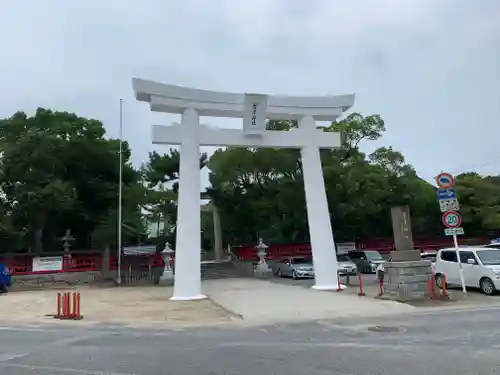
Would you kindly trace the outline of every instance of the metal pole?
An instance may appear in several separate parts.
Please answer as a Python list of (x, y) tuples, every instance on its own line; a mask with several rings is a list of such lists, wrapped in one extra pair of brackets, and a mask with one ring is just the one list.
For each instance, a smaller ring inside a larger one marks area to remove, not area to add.
[(463, 267), (460, 257), (460, 251), (458, 242), (456, 234), (453, 234), (453, 238), (456, 254), (458, 264), (459, 268), (459, 272), (461, 283), (463, 294), (467, 294), (467, 292), (464, 278)]
[(122, 113), (123, 101), (124, 100), (120, 99), (119, 125), (119, 182), (118, 187), (118, 224), (117, 233), (118, 238), (117, 242), (118, 252), (118, 258), (117, 262), (118, 266), (117, 275), (117, 281), (118, 285), (121, 285), (121, 265), (122, 243), (122, 193), (123, 159), (122, 150), (123, 122), (123, 118)]

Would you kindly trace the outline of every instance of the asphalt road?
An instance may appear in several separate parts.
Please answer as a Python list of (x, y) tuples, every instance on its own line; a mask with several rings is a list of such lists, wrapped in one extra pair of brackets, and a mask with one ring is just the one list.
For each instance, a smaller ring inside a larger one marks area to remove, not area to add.
[[(437, 374), (441, 375), (498, 374), (500, 370), (500, 338), (499, 325), (500, 307), (486, 309), (420, 314), (378, 319), (323, 321), (299, 324), (258, 327), (245, 327), (193, 328), (181, 330), (157, 330), (133, 329), (120, 326), (96, 326), (89, 328), (55, 328), (48, 326), (30, 327), (10, 326), (4, 322), (0, 329), (0, 374), (5, 375), (207, 375), (215, 374), (262, 375), (280, 374), (293, 375), (402, 375)], [(369, 328), (374, 326), (395, 330), (391, 332), (371, 332)]]

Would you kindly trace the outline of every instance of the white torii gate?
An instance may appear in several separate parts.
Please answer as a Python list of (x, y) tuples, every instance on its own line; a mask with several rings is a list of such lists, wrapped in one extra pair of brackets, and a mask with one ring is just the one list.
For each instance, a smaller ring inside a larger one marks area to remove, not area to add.
[[(187, 88), (134, 78), (133, 86), (137, 100), (150, 103), (151, 111), (181, 114), (181, 124), (175, 123), (171, 126), (153, 125), (152, 130), (153, 144), (180, 145), (180, 161), (174, 292), (172, 300), (193, 300), (207, 298), (202, 294), (200, 265), (201, 231), (199, 157), (199, 146), (229, 146), (285, 148), (300, 148), (310, 236), (315, 274), (315, 285), (311, 288), (319, 290), (336, 290), (338, 286), (337, 261), (319, 151), (323, 148), (336, 148), (341, 146), (340, 134), (322, 131), (316, 128), (315, 121), (333, 121), (354, 104), (354, 95), (311, 97), (272, 96), (257, 94), (239, 94)], [(214, 128), (199, 124), (199, 116), (243, 118), (243, 130)], [(270, 131), (265, 129), (265, 118), (283, 120), (299, 120), (299, 128), (287, 131)]]

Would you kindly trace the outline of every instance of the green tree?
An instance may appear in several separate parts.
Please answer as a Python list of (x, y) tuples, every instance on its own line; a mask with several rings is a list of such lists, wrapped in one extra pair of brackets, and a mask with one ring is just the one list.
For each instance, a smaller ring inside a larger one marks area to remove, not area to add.
[[(416, 215), (425, 215), (424, 210), (438, 215), (434, 188), (419, 178), (413, 168), (405, 163), (403, 155), (389, 147), (378, 149), (367, 158), (359, 149), (361, 142), (379, 139), (386, 127), (380, 116), (363, 116), (354, 113), (322, 130), (342, 132), (342, 148), (334, 150), (322, 150), (321, 156), (332, 225), (338, 240), (351, 240), (367, 237), (392, 235), (390, 212), (391, 206), (408, 204)], [(300, 155), (298, 150), (228, 148), (214, 152), (209, 162), (211, 188), (210, 194), (221, 215), (225, 238), (234, 243), (253, 243), (260, 235), (272, 243), (309, 241)], [(271, 130), (287, 130), (298, 125), (293, 121), (268, 121), (267, 128)], [(415, 227), (419, 232), (435, 228), (432, 220), (421, 220), (418, 216)]]
[[(66, 229), (71, 229), (77, 240), (75, 246), (89, 247), (91, 239), (91, 234), (103, 217), (108, 215), (109, 211), (117, 208), (118, 175), (119, 171), (119, 141), (105, 139), (105, 132), (101, 122), (65, 112), (55, 112), (50, 110), (39, 108), (31, 118), (21, 111), (0, 122), (0, 145), (2, 152), (1, 174), (2, 179), (0, 187), (3, 192), (6, 207), (18, 231), (26, 231), (31, 237), (30, 245), (36, 253), (42, 251), (44, 243), (53, 249), (60, 246), (59, 239)], [(132, 167), (129, 161), (130, 153), (128, 146), (125, 142), (123, 148), (123, 182), (126, 189), (139, 182), (139, 175)], [(138, 206), (135, 214), (140, 217)]]
[[(179, 173), (179, 151), (170, 148), (169, 152), (162, 155), (155, 152), (149, 153), (148, 161), (141, 168), (141, 174), (144, 185), (146, 189), (146, 203), (143, 208), (150, 222), (161, 223), (164, 229), (162, 238), (159, 239), (159, 243), (167, 241), (175, 245), (175, 225), (177, 213), (177, 197)], [(200, 169), (204, 168), (207, 162), (207, 154), (201, 154), (200, 159)]]
[(484, 236), (491, 232), (496, 233), (500, 230), (500, 179), (498, 176), (492, 177), (491, 176), (483, 177), (476, 173), (471, 172), (461, 174), (456, 177), (456, 188), (457, 194), (460, 204), (460, 210), (463, 220), (463, 225), (467, 234), (470, 235)]

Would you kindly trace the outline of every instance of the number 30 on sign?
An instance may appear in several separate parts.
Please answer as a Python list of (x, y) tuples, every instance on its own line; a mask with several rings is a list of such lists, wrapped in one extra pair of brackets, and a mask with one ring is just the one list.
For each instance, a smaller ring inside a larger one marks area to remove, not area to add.
[(462, 222), (461, 215), (457, 212), (451, 211), (443, 213), (442, 221), (445, 227), (450, 228), (457, 228), (461, 226)]

